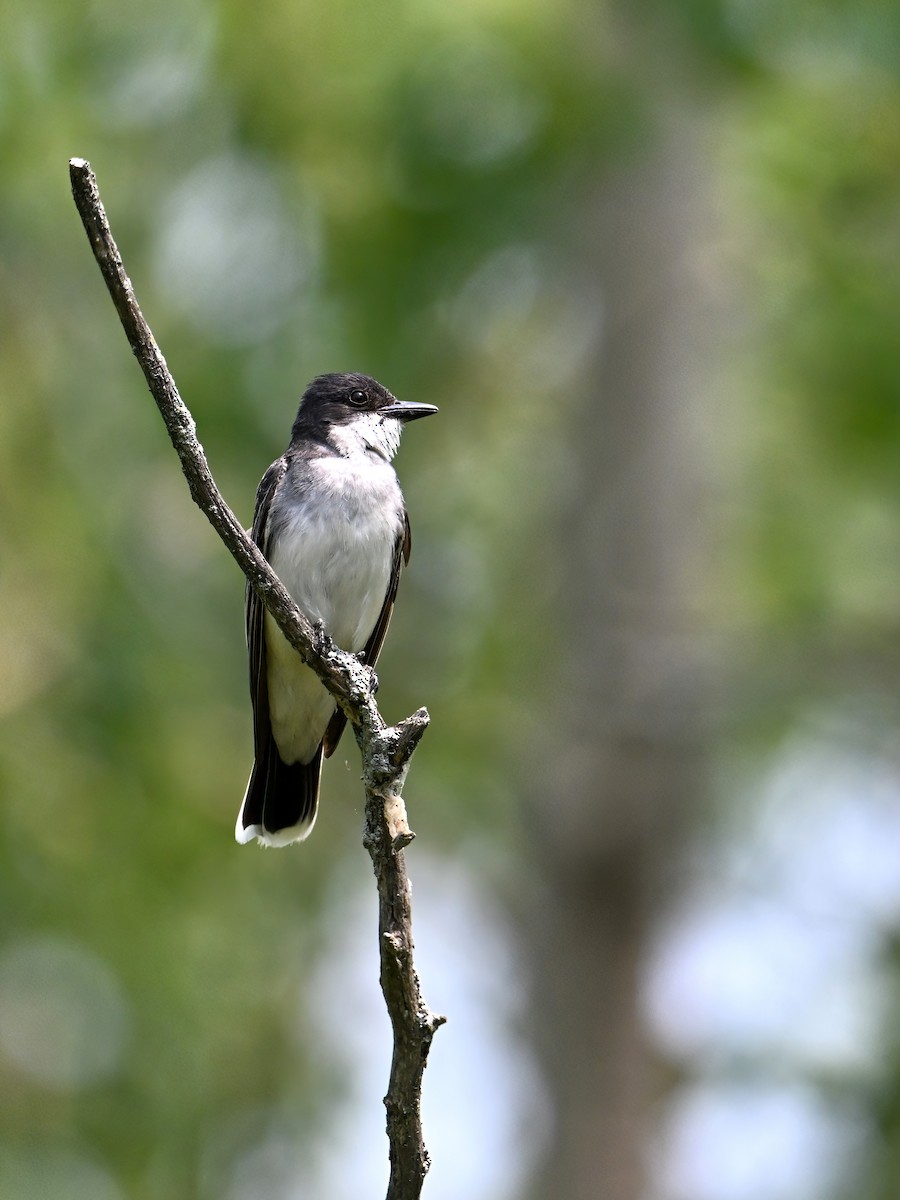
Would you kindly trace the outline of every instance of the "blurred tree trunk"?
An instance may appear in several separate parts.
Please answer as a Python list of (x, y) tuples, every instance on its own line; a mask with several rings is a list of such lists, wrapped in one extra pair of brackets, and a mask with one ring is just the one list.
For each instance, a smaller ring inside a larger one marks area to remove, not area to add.
[(705, 182), (689, 130), (672, 127), (639, 163), (602, 187), (584, 235), (604, 293), (605, 331), (586, 402), (567, 432), (573, 487), (558, 531), (559, 615), (565, 641), (555, 711), (563, 716), (529, 812), (538, 879), (534, 1019), (556, 1125), (533, 1193), (542, 1200), (640, 1200), (646, 1189), (647, 1138), (659, 1085), (638, 1009), (642, 963), (702, 778), (701, 708), (704, 697), (704, 642), (697, 615), (703, 549), (702, 476), (702, 311), (697, 256)]

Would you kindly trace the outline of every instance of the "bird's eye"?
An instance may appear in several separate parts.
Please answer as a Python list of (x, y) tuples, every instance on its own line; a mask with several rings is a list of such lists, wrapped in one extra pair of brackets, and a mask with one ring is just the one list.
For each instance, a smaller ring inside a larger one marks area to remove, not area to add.
[(368, 394), (364, 390), (354, 389), (348, 395), (348, 401), (352, 406), (360, 408), (365, 407), (368, 402)]

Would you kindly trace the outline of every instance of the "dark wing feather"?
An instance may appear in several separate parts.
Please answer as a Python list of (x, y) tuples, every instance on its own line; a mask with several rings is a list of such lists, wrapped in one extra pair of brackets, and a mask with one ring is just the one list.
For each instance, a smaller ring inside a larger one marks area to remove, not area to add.
[[(265, 606), (248, 584), (246, 595), (246, 620), (254, 735), (254, 765), (239, 819), (244, 830), (255, 825), (269, 835), (285, 829), (304, 828), (303, 837), (312, 828), (317, 810), (322, 751), (320, 746), (310, 763), (286, 764), (281, 758), (271, 730), (267, 682), (267, 659), (265, 629)], [(251, 537), (267, 559), (269, 550), (269, 517), (273, 498), (290, 464), (290, 451), (268, 469), (259, 486)]]
[[(251, 699), (253, 704), (255, 750), (258, 758), (270, 739), (265, 632), (265, 606), (248, 582), (246, 589), (245, 614), (249, 662)], [(268, 557), (267, 528), (271, 501), (288, 467), (288, 459), (284, 456), (271, 465), (263, 477), (258, 488), (251, 537), (264, 556)]]
[[(392, 570), (383, 605), (374, 629), (360, 655), (361, 661), (370, 666), (375, 666), (390, 623), (403, 565), (408, 563), (411, 550), (411, 535), (408, 515), (404, 510), (404, 526), (396, 541)], [(345, 727), (347, 717), (338, 706), (325, 732), (323, 743), (325, 757), (330, 757), (336, 748)]]
[[(267, 684), (267, 663), (265, 633), (265, 606), (248, 582), (245, 595), (245, 622), (249, 664), (249, 678), (253, 715), (254, 765), (240, 817), (243, 828), (263, 824), (263, 810), (271, 776), (276, 766), (277, 753), (271, 733)], [(265, 557), (267, 553), (267, 526), (272, 499), (287, 469), (287, 459), (283, 457), (271, 465), (264, 475), (257, 490), (255, 510), (250, 536)]]

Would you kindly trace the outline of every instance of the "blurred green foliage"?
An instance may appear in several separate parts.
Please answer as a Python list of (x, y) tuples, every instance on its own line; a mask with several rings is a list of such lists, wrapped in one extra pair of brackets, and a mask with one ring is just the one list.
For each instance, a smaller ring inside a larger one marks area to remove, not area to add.
[[(0, 411), (0, 781), (0, 1041), (7, 1045), (43, 971), (72, 987), (72, 1040), (81, 1038), (78, 1013), (107, 1004), (123, 1025), (115, 1054), (46, 1078), (0, 1051), (0, 1142), (11, 1154), (0, 1196), (45, 1196), (32, 1162), (61, 1161), (74, 1195), (101, 1195), (112, 1178), (129, 1198), (220, 1196), (229, 1157), (254, 1141), (267, 1113), (289, 1110), (312, 1135), (340, 1084), (302, 1039), (304, 976), (323, 939), (322, 899), (343, 859), (365, 876), (354, 745), (326, 771), (322, 817), (309, 845), (281, 854), (236, 849), (231, 832), (251, 758), (242, 628), (242, 581), (190, 500), (92, 260), (67, 190), (67, 158), (90, 158), (136, 291), (190, 408), (223, 493), (247, 524), (258, 477), (283, 447), (301, 387), (322, 370), (365, 369), (402, 397), (440, 404), (442, 417), (407, 438), (398, 463), (412, 515), (414, 554), (381, 670), (383, 712), (395, 718), (427, 702), (435, 724), (414, 764), (415, 826), (434, 845), (453, 848), (472, 826), (496, 838), (495, 875), (513, 877), (520, 839), (512, 760), (542, 718), (532, 686), (553, 652), (544, 530), (566, 484), (567, 412), (591, 398), (589, 368), (601, 328), (577, 242), (596, 187), (660, 136), (661, 116), (675, 108), (702, 125), (714, 167), (719, 226), (710, 252), (742, 319), (721, 349), (725, 410), (723, 548), (703, 603), (714, 623), (793, 646), (788, 703), (823, 686), (822, 659), (896, 666), (900, 543), (895, 497), (900, 451), (900, 236), (900, 16), (894, 3), (646, 3), (630, 9), (571, 1), (356, 4), (163, 0), (153, 5), (6, 0), (0, 63), (0, 351), (4, 396)], [(79, 948), (82, 975), (66, 973), (70, 947)]]

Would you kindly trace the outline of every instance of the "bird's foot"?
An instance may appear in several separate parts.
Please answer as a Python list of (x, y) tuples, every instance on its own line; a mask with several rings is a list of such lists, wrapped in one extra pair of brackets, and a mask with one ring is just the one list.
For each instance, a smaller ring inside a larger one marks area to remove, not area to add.
[(355, 654), (355, 656), (362, 665), (368, 668), (369, 680), (369, 694), (373, 696), (377, 693), (380, 685), (374, 667), (368, 666), (366, 659), (366, 651), (362, 651)]

